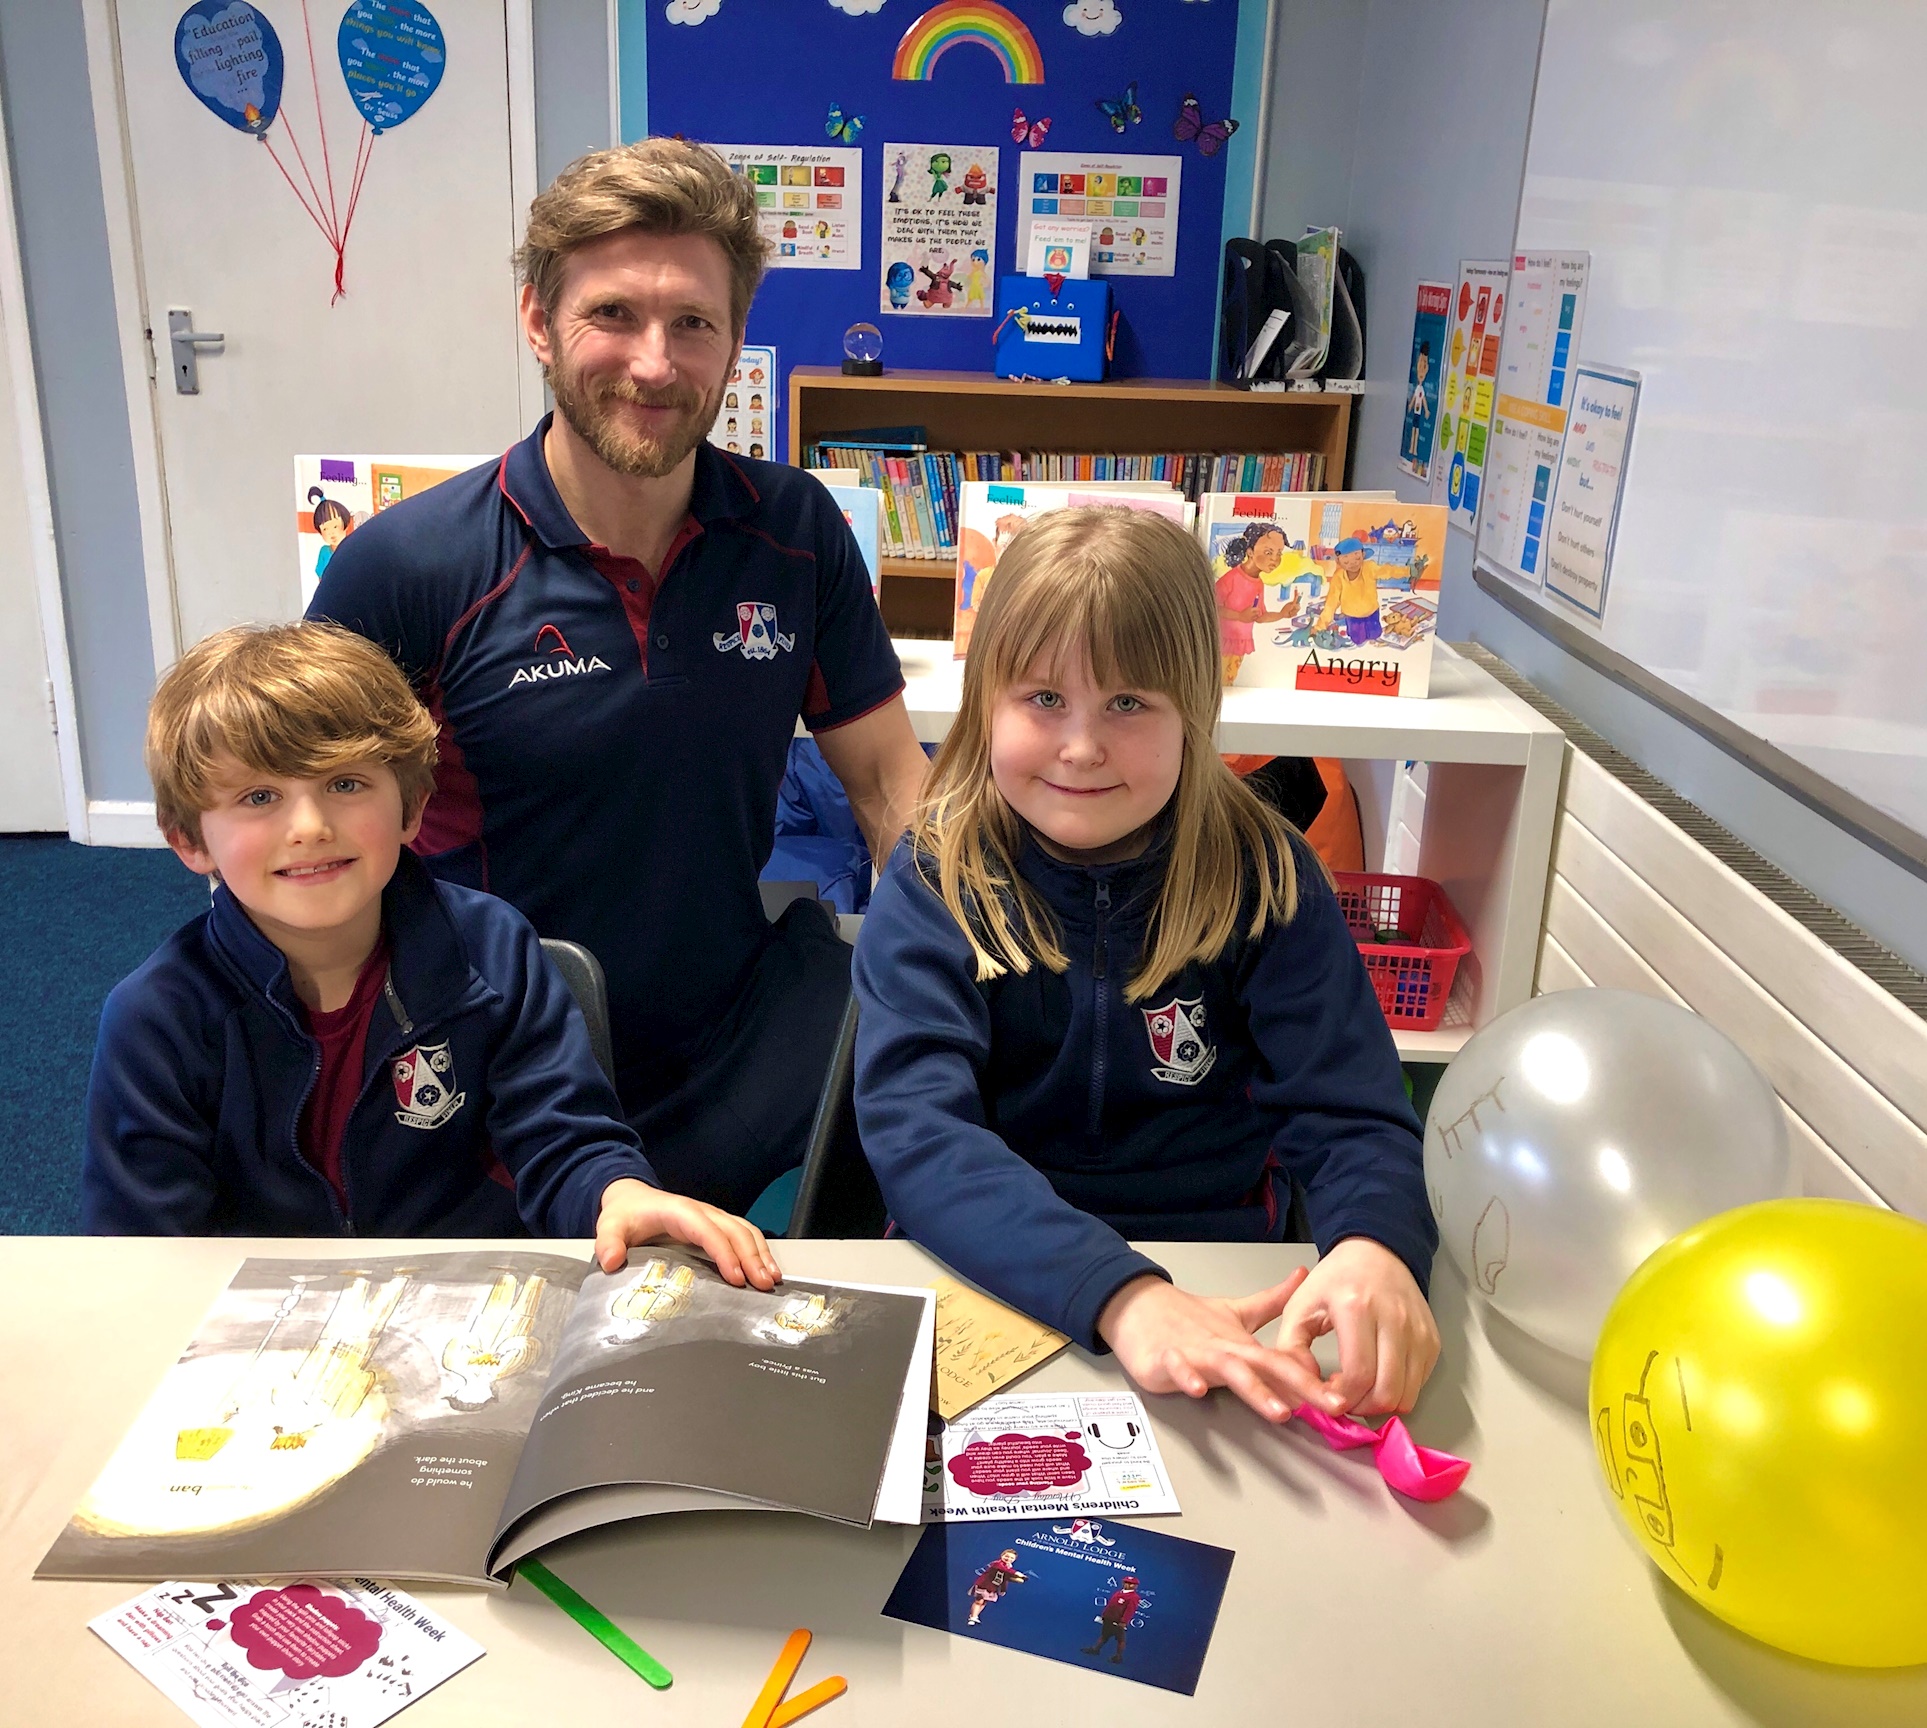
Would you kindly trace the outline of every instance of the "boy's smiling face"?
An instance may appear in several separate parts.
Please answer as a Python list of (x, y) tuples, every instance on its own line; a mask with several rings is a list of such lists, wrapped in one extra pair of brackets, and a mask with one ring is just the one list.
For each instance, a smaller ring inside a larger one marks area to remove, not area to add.
[(380, 895), (395, 871), (400, 851), (419, 832), (420, 812), (405, 814), (395, 772), (378, 762), (351, 764), (313, 778), (252, 772), (230, 755), (217, 762), (211, 805), (200, 814), (201, 844), (175, 832), (167, 839), (187, 866), (206, 876), (217, 874), (264, 934), (281, 949), (371, 951), (380, 927)]

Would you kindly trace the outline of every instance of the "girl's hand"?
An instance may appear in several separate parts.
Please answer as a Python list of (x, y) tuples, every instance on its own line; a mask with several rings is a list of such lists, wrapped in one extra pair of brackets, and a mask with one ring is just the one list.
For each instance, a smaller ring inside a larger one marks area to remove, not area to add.
[(627, 1263), (627, 1249), (663, 1236), (704, 1250), (727, 1281), (740, 1287), (746, 1282), (763, 1291), (772, 1290), (781, 1277), (763, 1233), (745, 1219), (686, 1196), (671, 1194), (630, 1177), (612, 1182), (602, 1193), (594, 1247), (596, 1262), (611, 1274)]
[(1312, 1399), (1334, 1410), (1316, 1363), (1264, 1347), (1252, 1334), (1278, 1317), (1308, 1276), (1300, 1267), (1280, 1284), (1242, 1299), (1205, 1298), (1191, 1294), (1149, 1274), (1133, 1279), (1108, 1300), (1098, 1318), (1098, 1331), (1134, 1382), (1149, 1393), (1181, 1392), (1202, 1399), (1212, 1387), (1225, 1386), (1267, 1421), (1284, 1422), (1298, 1405)]
[[(1441, 1346), (1433, 1316), (1404, 1261), (1369, 1237), (1351, 1237), (1336, 1244), (1298, 1285), (1284, 1308), (1276, 1351), (1317, 1382), (1316, 1403), (1325, 1410), (1373, 1415), (1409, 1412), (1437, 1360)], [(1309, 1346), (1326, 1332), (1336, 1332), (1341, 1367), (1323, 1381)]]

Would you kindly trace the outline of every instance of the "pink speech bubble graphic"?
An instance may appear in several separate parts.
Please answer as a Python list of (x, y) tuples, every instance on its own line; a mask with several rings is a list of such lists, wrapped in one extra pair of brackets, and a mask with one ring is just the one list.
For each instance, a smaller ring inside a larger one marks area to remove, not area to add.
[(948, 1470), (960, 1487), (980, 1496), (1034, 1494), (1078, 1485), (1092, 1465), (1082, 1446), (1053, 1436), (1006, 1433), (988, 1441), (976, 1441), (947, 1463)]
[(231, 1634), (254, 1669), (283, 1671), (291, 1680), (347, 1676), (379, 1649), (381, 1626), (354, 1606), (309, 1584), (260, 1591), (231, 1615)]

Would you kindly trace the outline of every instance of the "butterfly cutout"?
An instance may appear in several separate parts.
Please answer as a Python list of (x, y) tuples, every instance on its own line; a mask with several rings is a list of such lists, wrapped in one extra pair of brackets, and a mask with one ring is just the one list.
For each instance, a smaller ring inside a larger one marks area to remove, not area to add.
[(1200, 152), (1207, 156), (1215, 156), (1241, 123), (1231, 118), (1206, 123), (1203, 117), (1203, 110), (1195, 95), (1188, 92), (1181, 105), (1180, 112), (1173, 126), (1173, 135), (1181, 142), (1196, 141)]
[(1115, 132), (1123, 134), (1128, 124), (1141, 123), (1142, 113), (1137, 100), (1138, 83), (1134, 79), (1121, 96), (1114, 98), (1098, 98), (1095, 103), (1105, 115)]
[(1051, 118), (1042, 118), (1031, 123), (1020, 108), (1014, 111), (1012, 138), (1019, 144), (1034, 149), (1040, 148), (1052, 124)]
[(857, 115), (846, 115), (839, 103), (832, 102), (829, 107), (825, 127), (826, 134), (847, 144), (853, 144), (865, 123), (865, 118)]

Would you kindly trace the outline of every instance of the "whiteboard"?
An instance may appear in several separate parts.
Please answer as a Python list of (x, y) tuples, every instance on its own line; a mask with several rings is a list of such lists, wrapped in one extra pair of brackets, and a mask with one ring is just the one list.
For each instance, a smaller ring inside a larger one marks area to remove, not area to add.
[(1927, 6), (1911, 0), (1750, 0), (1744, 5), (1668, 0), (1553, 0), (1548, 13), (1530, 132), (1516, 249), (1589, 248), (1593, 271), (1578, 355), (1641, 372), (1643, 387), (1602, 624), (1547, 594), (1536, 597), (1553, 615), (1919, 836), (1927, 835), (1927, 109)]

